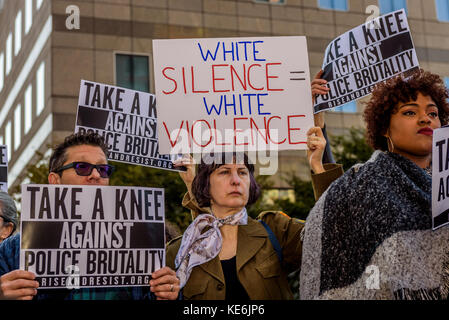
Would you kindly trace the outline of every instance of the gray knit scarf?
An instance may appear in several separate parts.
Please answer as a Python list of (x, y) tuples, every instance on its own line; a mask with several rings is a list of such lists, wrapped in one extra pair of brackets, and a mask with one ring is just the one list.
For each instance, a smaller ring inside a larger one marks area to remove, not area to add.
[(306, 222), (300, 283), (300, 296), (304, 299), (440, 299), (448, 298), (444, 289), (444, 266), (449, 248), (449, 230), (447, 226), (435, 231), (431, 231), (431, 176), (412, 162), (398, 154), (376, 151), (366, 164), (353, 167), (330, 186), (313, 208)]

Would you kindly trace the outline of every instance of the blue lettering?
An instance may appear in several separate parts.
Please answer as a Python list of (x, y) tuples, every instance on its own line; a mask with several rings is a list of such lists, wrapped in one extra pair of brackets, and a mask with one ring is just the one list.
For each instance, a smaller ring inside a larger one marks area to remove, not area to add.
[(266, 61), (266, 59), (259, 59), (256, 57), (256, 53), (260, 53), (258, 52), (260, 51), (256, 50), (256, 43), (262, 43), (265, 41), (254, 41), (253, 44), (253, 51), (254, 61)]
[(221, 96), (220, 99), (220, 105), (218, 111), (217, 109), (215, 105), (216, 104), (212, 104), (209, 110), (206, 100), (206, 99), (207, 98), (203, 97), (204, 104), (208, 115), (211, 115), (213, 109), (218, 114), (216, 115), (220, 115), (221, 111), (222, 104), (223, 100), (223, 96)]
[(209, 56), (210, 56), (213, 61), (215, 62), (218, 51), (220, 43), (218, 41), (214, 55), (207, 49), (206, 56), (205, 58), (204, 55), (200, 42), (199, 44), (198, 42), (198, 46), (200, 50), (201, 55), (204, 61), (207, 61)]
[(235, 58), (234, 57), (234, 44), (235, 43), (231, 42), (231, 48), (233, 49), (229, 50), (226, 50), (225, 46), (225, 42), (222, 42), (223, 52), (223, 58), (225, 62), (226, 60), (226, 54), (228, 53), (232, 53), (232, 60), (233, 62)]
[(258, 94), (257, 96), (258, 110), (258, 114), (261, 115), (271, 115), (271, 113), (262, 113), (261, 111), (261, 107), (265, 105), (260, 102), (260, 97), (263, 96), (268, 96), (268, 94)]
[(233, 93), (232, 98), (233, 102), (228, 104), (227, 101), (226, 96), (224, 96), (224, 102), (225, 112), (226, 116), (228, 114), (227, 109), (228, 106), (233, 106), (234, 111), (234, 115), (236, 115), (236, 107), (235, 96)]

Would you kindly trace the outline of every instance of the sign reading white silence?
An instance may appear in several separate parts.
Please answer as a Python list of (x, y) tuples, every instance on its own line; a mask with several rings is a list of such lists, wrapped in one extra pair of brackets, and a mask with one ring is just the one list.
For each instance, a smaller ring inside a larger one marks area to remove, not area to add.
[(254, 37), (252, 38), (213, 38), (153, 40), (155, 80), (158, 116), (158, 133), (161, 153), (177, 154), (240, 151), (294, 150), (307, 150), (307, 132), (313, 125), (313, 108), (311, 94), (307, 44), (305, 37)]
[(324, 72), (322, 78), (328, 81), (329, 94), (317, 96), (314, 108), (315, 113), (339, 106), (370, 94), (376, 84), (399, 74), (412, 72), (419, 67), (417, 56), (411, 35), (405, 11), (403, 9), (379, 17), (367, 23), (357, 27), (345, 33), (331, 42), (326, 49), (322, 68)]
[(0, 145), (0, 190), (5, 191), (3, 192), (8, 192), (7, 176), (8, 174), (8, 165), (7, 150), (8, 146), (4, 145)]
[(176, 171), (185, 170), (173, 168), (174, 156), (159, 154), (157, 131), (156, 100), (154, 95), (129, 89), (81, 80), (75, 132), (96, 132), (105, 138), (109, 152), (108, 156), (109, 160)]
[(442, 128), (435, 130), (433, 134), (432, 173), (432, 223), (433, 231), (445, 225), (449, 224), (449, 127), (442, 127)]
[(69, 288), (146, 286), (149, 282), (151, 273), (165, 266), (165, 235), (164, 190), (156, 188), (82, 186), (57, 185), (22, 185), (21, 241), (20, 256), (20, 269), (34, 272), (41, 288)]

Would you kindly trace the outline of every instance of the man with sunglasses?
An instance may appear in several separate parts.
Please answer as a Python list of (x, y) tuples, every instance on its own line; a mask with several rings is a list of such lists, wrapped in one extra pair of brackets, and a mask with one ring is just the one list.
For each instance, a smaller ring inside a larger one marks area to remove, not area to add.
[[(22, 270), (17, 270), (19, 266), (18, 258), (20, 249), (19, 237), (17, 235), (0, 247), (0, 299), (33, 299), (36, 294), (38, 299), (100, 300), (129, 299), (141, 299), (152, 298), (173, 300), (177, 299), (179, 291), (179, 280), (173, 270), (168, 267), (162, 268), (152, 273), (151, 288), (145, 287), (113, 288), (89, 288), (68, 290), (64, 289), (42, 289), (37, 291), (38, 284), (33, 273)], [(83, 185), (100, 185), (105, 186), (109, 185), (109, 179), (115, 168), (107, 163), (107, 157), (108, 149), (102, 137), (96, 134), (88, 133), (83, 134), (77, 133), (69, 136), (59, 145), (55, 148), (50, 159), (48, 180), (50, 184)], [(14, 257), (1, 257), (5, 244), (9, 247), (14, 246)], [(5, 267), (5, 262), (8, 258), (12, 261)]]

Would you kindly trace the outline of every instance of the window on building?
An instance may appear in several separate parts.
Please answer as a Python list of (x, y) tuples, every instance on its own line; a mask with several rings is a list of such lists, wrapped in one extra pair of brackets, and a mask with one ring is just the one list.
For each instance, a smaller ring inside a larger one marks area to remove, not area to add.
[(12, 33), (9, 33), (9, 34), (6, 41), (6, 61), (5, 65), (6, 67), (5, 72), (7, 76), (11, 70), (12, 66)]
[(149, 92), (149, 62), (148, 56), (118, 54), (117, 54), (116, 55), (116, 85), (122, 87), (145, 92)]
[(37, 95), (36, 112), (37, 116), (39, 116), (45, 106), (45, 64), (46, 63), (42, 62), (37, 71), (36, 78), (36, 97)]
[(33, 7), (33, 0), (25, 0), (25, 33), (26, 35), (29, 31), (32, 25)]
[(437, 19), (441, 21), (449, 22), (449, 0), (435, 0), (436, 11), (437, 15)]
[(43, 0), (37, 0), (36, 4), (36, 8), (39, 9), (41, 7)]
[(350, 102), (345, 104), (338, 107), (331, 109), (335, 112), (350, 113), (356, 113), (357, 111), (357, 106), (356, 101), (352, 101)]
[(21, 104), (19, 104), (16, 108), (14, 114), (14, 151), (17, 150), (20, 145), (21, 141)]
[(5, 144), (9, 147), (7, 148), (8, 152), (8, 161), (10, 161), (11, 157), (11, 151), (12, 147), (11, 140), (12, 136), (11, 138), (12, 131), (11, 133), (11, 121), (8, 121), (8, 122), (5, 127)]
[(380, 13), (382, 14), (386, 14), (390, 12), (396, 11), (404, 8), (407, 14), (407, 1), (405, 0), (379, 0)]
[(286, 4), (287, 0), (253, 0), (254, 2), (258, 3), (262, 3), (279, 4)]
[(32, 126), (32, 116), (33, 118), (32, 109), (32, 85), (30, 84), (26, 90), (25, 93), (24, 115), (24, 132), (25, 136), (28, 133)]
[(347, 11), (348, 9), (348, 0), (318, 0), (318, 4), (319, 8), (326, 9), (343, 11)]
[(4, 144), (3, 140), (3, 136), (0, 136), (0, 145), (3, 145)]
[(0, 54), (0, 92), (2, 91), (4, 83), (4, 54), (2, 51)]
[(21, 47), (22, 33), (22, 11), (19, 11), (16, 17), (15, 22), (14, 41), (14, 55), (16, 56), (19, 52)]

